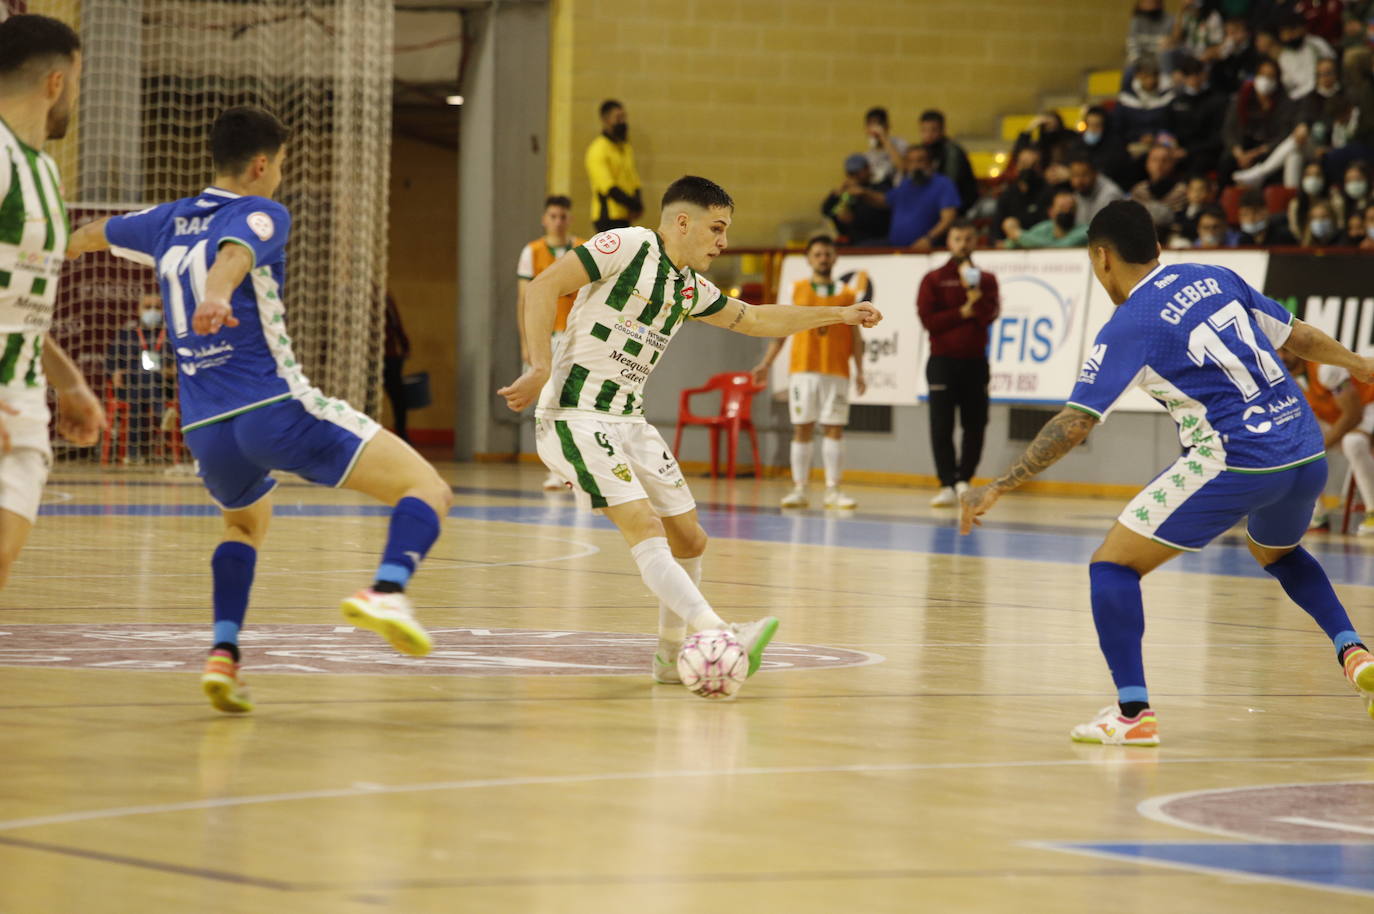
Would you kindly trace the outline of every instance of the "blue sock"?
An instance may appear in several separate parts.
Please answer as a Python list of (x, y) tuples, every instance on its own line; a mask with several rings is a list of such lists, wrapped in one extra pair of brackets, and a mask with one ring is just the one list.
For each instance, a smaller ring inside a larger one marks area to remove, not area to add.
[(236, 541), (221, 542), (214, 553), (211, 562), (213, 581), (214, 639), (216, 645), (223, 644), (237, 645), (239, 631), (245, 617), (256, 565), (256, 551), (252, 546)]
[(1339, 656), (1346, 646), (1361, 640), (1333, 589), (1324, 570), (1311, 554), (1300, 546), (1279, 560), (1265, 567), (1265, 571), (1279, 581), (1287, 595), (1313, 618), (1332, 641)]
[(1108, 663), (1117, 690), (1119, 703), (1148, 703), (1141, 648), (1144, 631), (1143, 600), (1140, 585), (1140, 575), (1128, 567), (1108, 562), (1093, 562), (1089, 566), (1092, 611), (1101, 650)]
[(417, 567), (438, 537), (440, 530), (440, 520), (434, 509), (418, 498), (406, 497), (398, 502), (391, 515), (387, 542), (374, 584), (374, 590), (385, 592), (402, 592)]

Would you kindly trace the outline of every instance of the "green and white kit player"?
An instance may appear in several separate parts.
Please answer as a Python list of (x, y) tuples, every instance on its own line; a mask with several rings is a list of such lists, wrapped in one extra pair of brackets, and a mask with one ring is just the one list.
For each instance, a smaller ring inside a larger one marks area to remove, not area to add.
[(97, 442), (104, 420), (100, 404), (69, 357), (48, 335), (70, 232), (56, 163), (40, 149), (47, 140), (64, 137), (78, 97), (81, 63), (79, 38), (71, 28), (58, 20), (36, 15), (16, 15), (0, 23), (0, 587), (32, 530), (52, 458), (46, 384), (50, 380), (58, 393), (58, 431), (75, 444), (88, 446)]
[[(704, 178), (688, 176), (675, 181), (664, 194), (658, 231), (633, 226), (600, 233), (536, 277), (527, 288), (524, 307), (530, 366), (520, 378), (499, 392), (517, 412), (537, 400), (536, 435), (539, 455), (549, 468), (572, 481), (580, 503), (605, 514), (621, 531), (648, 587), (659, 599), (659, 643), (652, 669), (656, 682), (677, 682), (676, 659), (687, 630), (732, 630), (749, 651), (751, 676), (759, 667), (763, 650), (779, 624), (775, 618), (726, 625), (700, 592), (701, 558), (708, 542), (683, 475), (661, 436), (643, 417), (644, 385), (676, 331), (689, 319), (756, 337), (779, 337), (831, 324), (874, 326), (882, 317), (870, 302), (840, 307), (754, 306), (728, 297), (701, 275), (724, 250), (735, 204), (722, 187)], [(578, 293), (555, 360), (549, 343), (558, 296)]]

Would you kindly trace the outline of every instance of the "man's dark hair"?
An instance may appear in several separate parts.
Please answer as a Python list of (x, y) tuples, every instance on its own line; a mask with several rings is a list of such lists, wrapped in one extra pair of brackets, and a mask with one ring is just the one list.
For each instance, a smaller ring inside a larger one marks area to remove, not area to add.
[(1110, 247), (1128, 264), (1148, 264), (1158, 256), (1158, 242), (1154, 222), (1148, 210), (1139, 202), (1132, 200), (1117, 200), (1108, 204), (1095, 215), (1089, 226), (1087, 243), (1090, 248), (1102, 246)]
[(1067, 163), (1070, 167), (1075, 164), (1079, 164), (1084, 165), (1096, 172), (1096, 166), (1090, 156), (1082, 153), (1078, 153), (1070, 156)]
[(1177, 61), (1175, 68), (1185, 76), (1193, 76), (1203, 72), (1204, 68), (1203, 64), (1197, 58), (1185, 55), (1180, 57)]
[[(51, 63), (52, 58), (61, 57), (70, 61), (81, 48), (80, 38), (72, 28), (58, 19), (36, 14), (13, 15), (0, 24), (0, 80), (7, 80), (18, 75), (31, 65)], [(39, 76), (35, 70), (33, 77)]]
[(804, 252), (809, 254), (811, 248), (817, 245), (822, 245), (834, 248), (836, 245), (835, 239), (831, 236), (827, 234), (818, 234), (809, 238), (805, 245)]
[(665, 209), (670, 205), (677, 202), (686, 202), (705, 209), (716, 207), (734, 209), (734, 201), (722, 187), (709, 179), (688, 175), (675, 180), (666, 190), (661, 201), (661, 208)]
[(570, 209), (572, 208), (572, 201), (568, 196), (562, 195), (551, 195), (546, 198), (544, 204), (545, 210), (549, 207), (554, 206)]
[(1106, 108), (1100, 105), (1094, 105), (1087, 108), (1084, 114), (1085, 121), (1088, 116), (1096, 115), (1102, 117), (1105, 123), (1109, 118), (1109, 114)]
[(955, 230), (976, 230), (976, 225), (972, 220), (965, 217), (958, 217), (952, 221), (948, 229), (951, 232)]
[(606, 99), (601, 104), (599, 108), (599, 115), (603, 118), (616, 109), (623, 108), (623, 106), (618, 100), (612, 99)]
[(1262, 66), (1268, 65), (1273, 67), (1277, 70), (1280, 70), (1279, 64), (1273, 57), (1266, 55), (1259, 55), (1255, 61), (1254, 67), (1254, 71), (1257, 75)]
[(264, 109), (254, 106), (236, 106), (223, 111), (213, 125), (211, 132), (211, 150), (213, 166), (217, 174), (236, 175), (244, 171), (255, 156), (262, 155), (274, 156), (290, 135), (290, 130), (272, 114)]
[(1203, 207), (1199, 214), (1198, 219), (1199, 223), (1203, 217), (1211, 217), (1219, 219), (1223, 224), (1228, 222), (1225, 212), (1220, 206), (1213, 204), (1208, 204)]
[(1263, 209), (1267, 210), (1267, 204), (1263, 190), (1257, 189), (1249, 189), (1241, 195), (1238, 202), (1238, 206), (1242, 208)]
[(879, 122), (886, 128), (889, 124), (888, 110), (884, 107), (878, 106), (869, 109), (865, 115), (865, 123), (875, 120)]
[(943, 127), (945, 124), (945, 116), (939, 109), (928, 109), (923, 112), (919, 118), (920, 122), (937, 122)]

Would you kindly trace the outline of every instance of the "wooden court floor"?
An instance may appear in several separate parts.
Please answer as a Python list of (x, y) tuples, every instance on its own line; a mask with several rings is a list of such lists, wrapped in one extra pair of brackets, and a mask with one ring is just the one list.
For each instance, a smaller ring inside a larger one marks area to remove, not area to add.
[[(851, 515), (776, 511), (781, 482), (692, 480), (712, 540), (703, 589), (725, 618), (782, 617), (772, 661), (733, 702), (711, 703), (648, 679), (656, 610), (617, 534), (573, 510), (569, 496), (540, 494), (537, 468), (445, 466), (458, 500), (445, 533), (410, 591), (437, 644), (424, 661), (396, 656), (337, 616), (338, 599), (369, 581), (385, 531), (385, 515), (351, 494), (286, 483), (262, 554), (243, 646), (258, 710), (233, 719), (213, 711), (198, 692), (199, 659), (208, 642), (209, 560), (219, 526), (194, 478), (62, 471), (50, 482), (43, 518), (0, 600), (0, 914), (155, 912), (820, 912), (1135, 912), (1300, 911), (1331, 903), (1374, 911), (1374, 725), (1344, 681), (1320, 632), (1230, 540), (1146, 579), (1146, 662), (1164, 743), (1157, 751), (1075, 746), (1066, 732), (1112, 698), (1091, 623), (1085, 562), (1121, 501), (1011, 496), (972, 539), (960, 540), (925, 491), (852, 486), (860, 507)], [(1361, 628), (1374, 634), (1374, 544), (1324, 534), (1312, 540)]]

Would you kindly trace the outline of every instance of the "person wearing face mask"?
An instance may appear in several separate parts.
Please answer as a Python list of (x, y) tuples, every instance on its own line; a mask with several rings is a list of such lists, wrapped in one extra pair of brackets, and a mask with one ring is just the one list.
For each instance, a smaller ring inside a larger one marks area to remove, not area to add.
[(1119, 187), (1133, 185), (1143, 173), (1143, 169), (1131, 158), (1106, 108), (1098, 105), (1087, 109), (1084, 116), (1084, 129), (1080, 135), (1080, 144), (1069, 157), (1070, 169), (1075, 158), (1083, 158), (1089, 161), (1093, 169)]
[(1215, 205), (1215, 188), (1210, 179), (1203, 175), (1194, 175), (1186, 182), (1186, 204), (1176, 217), (1173, 227), (1174, 237), (1171, 243), (1171, 247), (1187, 247), (1197, 240), (1199, 223), (1203, 215)]
[(1238, 91), (1244, 82), (1253, 76), (1260, 56), (1254, 45), (1249, 21), (1240, 16), (1233, 16), (1225, 20), (1223, 31), (1223, 39), (1211, 64), (1211, 84), (1218, 91), (1228, 96)]
[(1321, 159), (1327, 179), (1332, 184), (1340, 182), (1347, 167), (1353, 162), (1374, 160), (1374, 52), (1368, 47), (1363, 46), (1346, 50), (1342, 68), (1343, 94), (1349, 105), (1347, 116), (1333, 129), (1332, 149)]
[(1333, 246), (1339, 242), (1340, 227), (1332, 206), (1324, 201), (1319, 201), (1311, 208), (1306, 228), (1300, 240), (1301, 244), (1306, 247), (1320, 247)]
[(1262, 186), (1275, 174), (1282, 172), (1284, 187), (1298, 187), (1305, 162), (1322, 160), (1333, 146), (1342, 148), (1348, 141), (1352, 110), (1349, 100), (1342, 90), (1336, 61), (1322, 58), (1316, 65), (1316, 83), (1312, 91), (1294, 102), (1292, 111), (1296, 124), (1291, 133), (1258, 162), (1233, 174), (1233, 181), (1248, 187)]
[(1293, 246), (1297, 245), (1297, 239), (1288, 231), (1283, 217), (1270, 217), (1263, 191), (1255, 189), (1244, 191), (1239, 201), (1240, 233), (1238, 245), (1244, 247), (1260, 247)]
[(1262, 59), (1259, 64), (1255, 77), (1244, 84), (1229, 107), (1222, 133), (1224, 145), (1228, 151), (1218, 169), (1222, 184), (1230, 183), (1231, 175), (1261, 163), (1293, 130), (1293, 112), (1291, 102), (1279, 83), (1278, 65), (1271, 59)]
[(1365, 225), (1365, 237), (1360, 241), (1359, 248), (1362, 250), (1374, 250), (1374, 204), (1370, 204), (1366, 209), (1364, 213)]
[(1304, 166), (1297, 192), (1289, 203), (1287, 209), (1287, 223), (1289, 231), (1296, 237), (1300, 235), (1307, 222), (1311, 206), (1317, 201), (1327, 198), (1327, 186), (1321, 165), (1317, 162), (1309, 162)]
[(1187, 152), (1186, 164), (1190, 170), (1211, 170), (1221, 157), (1223, 149), (1217, 126), (1224, 119), (1227, 102), (1226, 96), (1208, 86), (1208, 70), (1201, 61), (1191, 57), (1181, 57), (1177, 63), (1180, 79), (1168, 109), (1167, 129), (1177, 140), (1180, 147)]
[(1307, 23), (1301, 15), (1291, 11), (1280, 20), (1277, 36), (1280, 46), (1277, 57), (1283, 86), (1290, 98), (1300, 98), (1312, 92), (1315, 87), (1316, 64), (1319, 60), (1335, 58), (1335, 52), (1326, 41), (1316, 36), (1308, 34)]
[(1361, 212), (1372, 202), (1368, 168), (1363, 161), (1351, 163), (1345, 170), (1341, 183), (1332, 187), (1328, 201), (1337, 220), (1342, 222), (1348, 213)]
[(1177, 174), (1174, 149), (1163, 144), (1155, 144), (1149, 151), (1146, 161), (1146, 178), (1131, 189), (1131, 197), (1146, 206), (1159, 229), (1163, 230), (1172, 225), (1186, 204), (1186, 186)]
[(898, 186), (887, 192), (885, 200), (892, 213), (887, 244), (894, 247), (906, 247), (921, 253), (929, 252), (943, 237), (957, 216), (961, 203), (958, 191), (953, 181), (943, 174), (933, 173), (927, 146), (917, 144), (909, 147), (904, 158), (905, 178)]
[(1344, 230), (1336, 241), (1335, 246), (1347, 248), (1359, 248), (1366, 236), (1366, 229), (1365, 214), (1363, 210), (1358, 210), (1347, 214), (1344, 225)]
[(1197, 222), (1197, 234), (1193, 247), (1197, 249), (1218, 249), (1235, 247), (1238, 239), (1238, 234), (1227, 224), (1224, 212), (1216, 205), (1209, 205), (1203, 211)]
[(597, 232), (629, 226), (643, 215), (641, 182), (637, 170), (633, 148), (628, 139), (628, 125), (624, 108), (619, 101), (608, 99), (600, 105), (602, 131), (587, 148), (585, 162), (592, 193), (592, 219)]
[(137, 304), (137, 317), (118, 329), (106, 349), (106, 368), (115, 400), (128, 406), (128, 447), (124, 458), (130, 463), (142, 463), (150, 455), (154, 441), (154, 430), (158, 428), (164, 407), (175, 394), (169, 379), (174, 365), (164, 325), (161, 298), (156, 292), (142, 295)]
[(1040, 171), (1040, 154), (1034, 146), (1028, 146), (1017, 152), (1014, 178), (997, 198), (997, 216), (994, 222), (994, 239), (1016, 239), (1026, 228), (1042, 221), (1049, 202), (1049, 189)]
[(1134, 76), (1129, 87), (1120, 93), (1113, 113), (1119, 133), (1133, 157), (1143, 156), (1158, 133), (1167, 132), (1169, 125), (1169, 111), (1175, 94), (1162, 86), (1159, 65), (1155, 58), (1146, 58), (1137, 63)]
[(1066, 188), (1057, 191), (1053, 196), (1046, 219), (1020, 233), (1015, 239), (1008, 238), (1003, 246), (1018, 249), (1080, 247), (1086, 245), (1087, 225), (1076, 222), (1076, 197), (1072, 191)]
[[(958, 494), (967, 490), (981, 458), (988, 413), (989, 364), (987, 359), (988, 329), (1001, 311), (997, 279), (972, 261), (977, 232), (971, 222), (960, 220), (949, 231), (950, 258), (943, 266), (926, 274), (920, 283), (917, 301), (918, 316), (929, 335), (930, 354), (925, 371), (929, 386), (930, 438), (941, 489), (930, 504), (937, 507), (955, 506)], [(956, 455), (954, 436), (956, 410), (963, 430), (961, 448)]]

